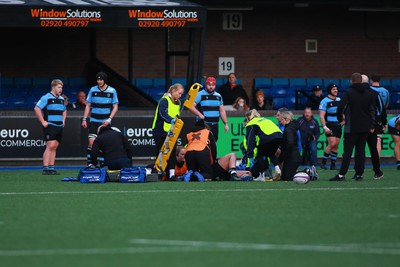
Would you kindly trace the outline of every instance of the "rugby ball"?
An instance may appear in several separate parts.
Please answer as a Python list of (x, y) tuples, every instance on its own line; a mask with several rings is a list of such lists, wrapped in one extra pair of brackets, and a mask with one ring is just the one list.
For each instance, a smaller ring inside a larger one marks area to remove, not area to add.
[(307, 184), (310, 180), (310, 176), (305, 172), (298, 172), (294, 175), (293, 179), (294, 183), (299, 184)]

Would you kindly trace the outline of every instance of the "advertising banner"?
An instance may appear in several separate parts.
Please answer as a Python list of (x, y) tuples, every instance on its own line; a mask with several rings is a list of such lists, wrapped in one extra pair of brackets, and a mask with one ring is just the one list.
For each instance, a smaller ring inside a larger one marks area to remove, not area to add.
[[(0, 118), (0, 159), (41, 159), (46, 145), (43, 139), (43, 129), (35, 116), (22, 118), (18, 117), (4, 117)], [(155, 158), (156, 154), (154, 141), (151, 127), (153, 118), (149, 116), (137, 117), (117, 117), (113, 121), (112, 126), (117, 127), (128, 139), (134, 149), (134, 158)], [(81, 117), (67, 117), (66, 125), (63, 131), (63, 138), (61, 143), (57, 150), (57, 158), (81, 158), (86, 157), (87, 141), (87, 130), (81, 127)], [(195, 117), (184, 118), (185, 123), (177, 142), (178, 145), (182, 145), (183, 139), (188, 131), (189, 133), (195, 122)]]
[[(43, 133), (42, 128), (36, 117), (0, 117), (0, 159), (41, 159), (46, 145), (43, 139)], [(120, 117), (116, 116), (113, 120), (113, 126), (119, 128), (128, 139), (134, 149), (134, 158), (147, 159), (151, 159), (156, 157), (155, 145), (151, 128), (153, 117), (149, 116), (142, 116)], [(67, 117), (66, 125), (63, 132), (63, 139), (57, 151), (57, 158), (82, 158), (86, 157), (87, 140), (87, 130), (81, 127), (81, 117)], [(242, 156), (241, 146), (246, 130), (243, 124), (244, 117), (229, 117), (229, 132), (225, 134), (223, 123), (220, 122), (219, 129), (219, 139), (217, 143), (218, 153), (218, 158), (229, 153), (234, 152), (240, 159)], [(196, 119), (191, 115), (190, 117), (181, 117), (185, 124), (178, 139), (177, 144), (182, 145), (185, 141), (185, 136), (193, 128)], [(394, 144), (390, 135), (384, 134), (382, 140), (382, 156), (393, 156), (393, 152)], [(323, 151), (327, 144), (325, 135), (322, 133), (317, 143), (319, 157), (323, 156)], [(343, 152), (343, 140), (340, 141), (338, 157), (341, 157)], [(277, 122), (275, 117), (266, 117), (272, 121)], [(367, 154), (369, 157), (369, 151), (367, 148)], [(321, 134), (324, 129), (320, 128)]]
[[(242, 143), (245, 136), (246, 130), (243, 123), (245, 117), (229, 117), (229, 131), (226, 135), (224, 132), (224, 125), (220, 122), (219, 127), (220, 137), (218, 141), (218, 157), (228, 154), (226, 153), (234, 152), (237, 156), (241, 158), (243, 156), (240, 148)], [(390, 135), (386, 133), (382, 137), (382, 147), (381, 156), (393, 156), (394, 144)], [(320, 136), (317, 143), (318, 157), (323, 157), (323, 152), (327, 145), (326, 137), (321, 126), (320, 120), (318, 116), (313, 116), (318, 122), (320, 126)], [(343, 150), (343, 133), (342, 138), (340, 142), (339, 147), (338, 156), (342, 158)], [(277, 119), (272, 116), (270, 117), (265, 117), (277, 123)], [(371, 155), (367, 146), (366, 152), (367, 156)], [(388, 116), (388, 120), (393, 117), (394, 116)]]
[(51, 0), (11, 1), (0, 1), (0, 26), (13, 27), (30, 27), (53, 28), (88, 28), (121, 27), (134, 28), (138, 27), (143, 28), (191, 28), (204, 27), (206, 23), (206, 8), (190, 2), (175, 0), (152, 1), (134, 0), (129, 1), (111, 0), (94, 1), (88, 0), (83, 1)]

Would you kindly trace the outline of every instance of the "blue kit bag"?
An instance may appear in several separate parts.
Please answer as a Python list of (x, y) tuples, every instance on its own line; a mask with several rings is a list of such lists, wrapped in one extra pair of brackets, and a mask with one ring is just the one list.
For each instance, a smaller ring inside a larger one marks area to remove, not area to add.
[(144, 183), (146, 178), (146, 172), (145, 168), (141, 167), (131, 167), (129, 168), (123, 168), (120, 170), (119, 177), (119, 181), (122, 183)]
[(107, 173), (105, 169), (104, 168), (96, 167), (85, 167), (85, 168), (80, 169), (78, 178), (81, 183), (105, 183), (107, 179)]

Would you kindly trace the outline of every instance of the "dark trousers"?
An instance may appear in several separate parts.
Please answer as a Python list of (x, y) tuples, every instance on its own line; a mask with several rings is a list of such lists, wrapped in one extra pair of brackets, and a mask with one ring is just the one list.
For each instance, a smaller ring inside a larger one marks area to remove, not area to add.
[(287, 181), (293, 180), (293, 177), (297, 171), (298, 168), (300, 164), (300, 162), (296, 162), (286, 161), (283, 164), (282, 172), (281, 175), (281, 179)]
[(373, 133), (369, 133), (368, 135), (367, 142), (370, 152), (371, 158), (372, 163), (375, 174), (380, 172), (380, 161), (379, 154), (377, 148), (377, 134), (375, 130)]
[(188, 171), (193, 171), (193, 172), (197, 171), (202, 174), (205, 179), (214, 179), (214, 170), (213, 165), (211, 162), (211, 154), (209, 149), (205, 148), (204, 150), (200, 151), (187, 151), (185, 154), (185, 159)]
[(109, 167), (107, 168), (110, 170), (119, 170), (123, 168), (127, 168), (132, 167), (132, 159), (130, 159), (126, 157), (127, 158), (121, 158), (111, 159), (105, 162), (105, 165)]
[(350, 163), (353, 150), (354, 146), (356, 150), (355, 155), (355, 163), (354, 168), (357, 175), (363, 175), (364, 170), (365, 166), (365, 148), (368, 136), (368, 133), (344, 133), (344, 149), (342, 162), (339, 174), (344, 175), (347, 173)]
[(265, 162), (264, 158), (270, 158), (271, 162), (275, 165), (279, 165), (279, 162), (275, 156), (275, 154), (281, 143), (281, 139), (276, 138), (278, 139), (274, 139), (267, 143), (260, 145), (257, 150), (257, 157), (255, 158), (255, 162), (253, 166), (250, 168), (250, 172), (251, 172), (253, 177), (258, 177), (260, 173), (265, 171), (268, 167), (269, 166), (265, 164)]

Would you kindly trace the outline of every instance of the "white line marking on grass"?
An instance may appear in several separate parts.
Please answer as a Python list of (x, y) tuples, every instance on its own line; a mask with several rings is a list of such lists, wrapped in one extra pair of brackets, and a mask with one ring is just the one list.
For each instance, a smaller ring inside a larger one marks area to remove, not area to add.
[(130, 242), (134, 244), (159, 245), (162, 246), (175, 246), (194, 247), (236, 250), (274, 250), (297, 251), (327, 252), (330, 253), (355, 253), (370, 254), (393, 255), (400, 255), (400, 248), (392, 248), (377, 246), (371, 246), (370, 243), (368, 248), (365, 244), (341, 244), (337, 245), (333, 244), (326, 245), (316, 244), (269, 244), (247, 243), (216, 242), (200, 241), (170, 240), (137, 239), (131, 239)]
[(19, 256), (41, 256), (64, 255), (78, 255), (117, 254), (126, 254), (149, 253), (155, 253), (178, 252), (187, 252), (198, 251), (203, 248), (191, 247), (162, 247), (158, 246), (156, 247), (143, 247), (109, 248), (83, 248), (61, 249), (36, 249), (28, 250), (0, 250), (0, 257)]
[(139, 190), (107, 191), (59, 191), (37, 192), (0, 192), (0, 196), (15, 195), (45, 195), (72, 194), (116, 194), (139, 193), (181, 193), (204, 192), (258, 192), (281, 191), (353, 191), (376, 190), (399, 190), (400, 187), (379, 187), (375, 188), (271, 188), (247, 189), (243, 188), (237, 189), (185, 189), (163, 190)]
[(117, 254), (133, 254), (156, 253), (175, 253), (190, 252), (213, 251), (220, 250), (224, 251), (263, 250), (304, 251), (313, 252), (336, 253), (350, 253), (367, 254), (390, 255), (400, 255), (400, 248), (396, 248), (395, 244), (393, 248), (393, 243), (365, 244), (331, 244), (327, 245), (319, 244), (275, 244), (243, 243), (221, 242), (197, 241), (173, 240), (136, 239), (132, 239), (128, 242), (138, 245), (145, 245), (145, 247), (99, 248), (80, 248), (58, 249), (40, 249), (6, 250), (0, 250), (0, 257), (38, 256), (71, 255), (94, 255)]

